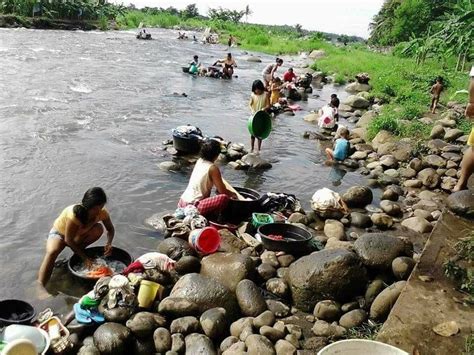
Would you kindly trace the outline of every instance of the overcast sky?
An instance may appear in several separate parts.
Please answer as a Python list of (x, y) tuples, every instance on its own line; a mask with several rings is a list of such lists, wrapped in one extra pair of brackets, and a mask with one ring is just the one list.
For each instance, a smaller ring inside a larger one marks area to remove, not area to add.
[(372, 18), (379, 10), (384, 0), (284, 0), (223, 0), (219, 1), (211, 0), (113, 0), (114, 2), (126, 4), (133, 3), (138, 7), (148, 6), (165, 8), (172, 6), (181, 9), (191, 3), (196, 3), (201, 14), (207, 14), (208, 9), (219, 7), (241, 10), (248, 4), (253, 13), (249, 18), (249, 22), (268, 24), (290, 25), (301, 24), (305, 29), (316, 30), (334, 33), (356, 35), (366, 38), (368, 37), (368, 25)]

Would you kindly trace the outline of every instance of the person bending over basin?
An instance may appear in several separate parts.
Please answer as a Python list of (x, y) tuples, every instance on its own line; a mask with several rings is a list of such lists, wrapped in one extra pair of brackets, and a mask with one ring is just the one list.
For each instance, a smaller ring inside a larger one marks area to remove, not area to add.
[[(186, 189), (179, 200), (178, 207), (184, 208), (188, 205), (192, 205), (196, 206), (200, 214), (206, 217), (215, 215), (224, 210), (227, 205), (230, 198), (237, 199), (236, 193), (232, 191), (230, 185), (225, 183), (218, 168), (215, 164), (215, 162), (219, 155), (221, 150), (220, 143), (212, 139), (203, 143), (201, 148), (200, 159), (198, 159), (191, 175), (190, 180)], [(217, 195), (210, 197), (214, 186), (217, 191)]]
[(38, 280), (43, 286), (48, 282), (51, 276), (56, 258), (66, 246), (70, 247), (74, 252), (82, 258), (88, 268), (92, 266), (92, 260), (88, 258), (84, 251), (85, 248), (99, 239), (102, 235), (104, 230), (103, 225), (107, 231), (107, 241), (104, 252), (107, 257), (112, 251), (112, 242), (115, 234), (115, 230), (108, 212), (104, 207), (107, 201), (106, 195), (102, 188), (98, 187), (93, 187), (86, 191), (80, 204), (73, 205), (66, 207), (56, 219), (50, 232), (47, 238), (45, 255), (39, 271)]
[(238, 66), (233, 58), (231, 53), (228, 53), (226, 58), (222, 60), (219, 60), (214, 63), (214, 66), (219, 64), (223, 65), (223, 71), (222, 69), (223, 76), (224, 78), (228, 78), (228, 79), (232, 78), (234, 72), (234, 68)]

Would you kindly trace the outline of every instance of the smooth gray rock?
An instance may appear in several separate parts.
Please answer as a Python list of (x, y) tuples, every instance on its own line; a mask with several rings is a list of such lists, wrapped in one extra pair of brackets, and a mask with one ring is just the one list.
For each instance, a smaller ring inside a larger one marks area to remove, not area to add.
[(211, 340), (206, 336), (202, 334), (193, 333), (185, 337), (185, 342), (186, 350), (185, 355), (217, 355), (217, 352)]
[(127, 354), (128, 347), (131, 343), (131, 333), (129, 329), (122, 324), (114, 323), (105, 323), (98, 327), (93, 336), (94, 342), (95, 347), (99, 350), (101, 354), (111, 355), (122, 354)]
[(219, 339), (225, 334), (228, 323), (226, 317), (226, 312), (224, 308), (213, 308), (206, 311), (202, 314), (199, 321), (200, 321), (201, 328), (208, 337), (212, 339)]
[(198, 332), (200, 329), (200, 324), (197, 318), (192, 316), (187, 316), (185, 317), (184, 317), (173, 320), (170, 326), (170, 330), (172, 334), (179, 333), (185, 335)]
[(334, 321), (338, 319), (341, 315), (341, 305), (335, 301), (329, 300), (325, 300), (317, 303), (315, 306), (313, 313), (316, 318), (321, 319), (327, 321)]
[(340, 318), (339, 323), (344, 328), (348, 329), (359, 326), (367, 319), (367, 314), (365, 310), (361, 309), (355, 309), (345, 314)]
[(462, 216), (470, 218), (474, 218), (474, 192), (470, 190), (465, 190), (463, 191), (455, 192), (450, 195), (447, 199), (447, 205), (450, 210), (455, 213)]
[(400, 280), (407, 280), (411, 273), (416, 263), (413, 259), (414, 258), (406, 257), (398, 257), (393, 260), (392, 265), (392, 271), (395, 277)]
[(172, 340), (170, 331), (168, 329), (161, 327), (163, 328), (157, 328), (154, 333), (153, 336), (154, 343), (156, 352), (161, 353), (163, 353), (169, 350), (171, 350), (172, 346)]
[(276, 353), (272, 343), (265, 336), (259, 335), (254, 334), (247, 337), (245, 344), (247, 345), (248, 355), (275, 355)]
[(398, 281), (385, 289), (376, 297), (372, 304), (370, 308), (370, 318), (372, 319), (385, 320), (389, 313), (404, 288), (406, 284), (406, 281)]
[(263, 326), (265, 325), (269, 326), (273, 326), (275, 322), (275, 315), (269, 309), (253, 319), (253, 326), (258, 329)]
[(342, 196), (343, 201), (350, 207), (364, 207), (372, 202), (373, 196), (372, 192), (369, 187), (363, 186), (355, 186), (348, 189)]
[(130, 329), (133, 334), (138, 337), (144, 338), (152, 335), (157, 328), (165, 326), (166, 322), (166, 319), (158, 314), (149, 312), (140, 312), (135, 314), (126, 322), (126, 326)]
[(263, 297), (258, 288), (253, 281), (245, 279), (239, 282), (236, 289), (236, 295), (239, 306), (243, 315), (255, 317), (259, 315), (267, 309), (267, 306)]

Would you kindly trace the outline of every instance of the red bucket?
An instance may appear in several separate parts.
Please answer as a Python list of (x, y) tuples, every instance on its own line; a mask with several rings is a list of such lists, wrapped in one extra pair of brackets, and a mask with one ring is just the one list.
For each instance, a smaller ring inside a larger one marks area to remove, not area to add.
[(210, 254), (215, 252), (219, 249), (220, 243), (220, 236), (217, 230), (211, 227), (206, 227), (202, 229), (196, 229), (192, 231), (189, 236), (189, 243), (194, 249), (200, 253), (205, 254)]

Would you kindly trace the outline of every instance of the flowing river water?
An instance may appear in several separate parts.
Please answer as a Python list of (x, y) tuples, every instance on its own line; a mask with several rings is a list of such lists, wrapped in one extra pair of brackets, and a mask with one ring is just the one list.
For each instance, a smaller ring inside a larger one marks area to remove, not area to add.
[[(108, 208), (116, 228), (115, 245), (125, 249), (136, 257), (156, 246), (161, 236), (143, 223), (151, 214), (173, 212), (191, 172), (170, 173), (160, 170), (157, 165), (168, 158), (162, 150), (162, 141), (171, 138), (170, 130), (178, 125), (190, 123), (199, 127), (210, 136), (217, 135), (231, 141), (248, 143), (249, 139), (246, 123), (249, 114), (248, 103), (252, 80), (260, 78), (263, 67), (274, 60), (273, 56), (261, 55), (263, 63), (244, 62), (242, 50), (232, 49), (238, 65), (237, 79), (230, 81), (191, 77), (180, 70), (197, 53), (202, 62), (209, 65), (226, 54), (226, 48), (219, 45), (204, 45), (177, 40), (175, 31), (152, 30), (154, 41), (137, 41), (133, 32), (77, 32), (10, 29), (0, 31), (0, 239), (0, 299), (15, 297), (38, 302), (33, 284), (45, 249), (46, 237), (53, 221), (65, 206), (78, 202), (89, 187), (102, 186), (109, 197)], [(261, 192), (284, 192), (296, 194), (307, 208), (313, 192), (325, 186), (341, 192), (364, 179), (357, 173), (347, 172), (339, 186), (331, 186), (335, 171), (324, 165), (325, 158), (323, 148), (318, 141), (304, 140), (301, 134), (316, 127), (302, 119), (309, 110), (320, 108), (334, 91), (343, 99), (346, 95), (341, 89), (326, 86), (300, 105), (304, 108), (293, 117), (282, 115), (275, 119), (273, 133), (263, 144), (263, 157), (273, 162), (273, 168), (263, 172), (245, 172), (223, 167), (223, 175), (235, 185), (253, 188)], [(51, 284), (50, 291), (73, 292), (75, 281), (64, 274), (62, 279)], [(188, 97), (173, 96), (173, 92), (186, 92)], [(279, 71), (280, 76), (288, 66), (286, 62)], [(71, 251), (65, 251), (61, 257), (68, 257)]]

